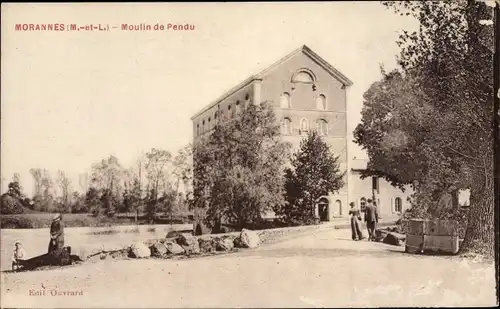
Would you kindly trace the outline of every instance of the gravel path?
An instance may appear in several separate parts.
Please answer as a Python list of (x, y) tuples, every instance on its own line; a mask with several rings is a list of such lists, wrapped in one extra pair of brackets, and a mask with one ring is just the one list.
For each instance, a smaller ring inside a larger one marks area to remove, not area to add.
[[(376, 243), (350, 241), (349, 230), (325, 230), (314, 234), (251, 250), (231, 254), (184, 260), (164, 260), (156, 259), (134, 260), (107, 260), (48, 271), (37, 271), (21, 273), (2, 273), (2, 307), (79, 307), (118, 307), (122, 308), (155, 307), (338, 307), (393, 306), (491, 306), (496, 304), (495, 292), (494, 265), (467, 260), (457, 257), (416, 256), (403, 254), (403, 248)], [(57, 291), (59, 295), (51, 296)], [(67, 295), (62, 292), (73, 292)]]

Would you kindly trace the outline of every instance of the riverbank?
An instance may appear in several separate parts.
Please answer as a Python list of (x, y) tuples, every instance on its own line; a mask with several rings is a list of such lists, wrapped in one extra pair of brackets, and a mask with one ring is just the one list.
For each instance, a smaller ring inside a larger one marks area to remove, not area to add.
[[(67, 214), (62, 214), (65, 227), (104, 227), (123, 226), (136, 224), (135, 220), (131, 218), (116, 216), (118, 217), (113, 217), (101, 216), (95, 217), (85, 213), (78, 213), (76, 214), (71, 213)], [(54, 213), (28, 213), (26, 214), (4, 215), (0, 216), (0, 229), (21, 229), (46, 228), (50, 227)], [(174, 223), (175, 224), (191, 223), (186, 219), (177, 219)], [(145, 225), (149, 223), (144, 219), (140, 219), (137, 223), (141, 225)]]
[[(85, 255), (102, 250), (125, 246), (137, 241), (144, 241), (149, 239), (164, 238), (169, 231), (174, 230), (184, 231), (192, 228), (192, 224), (175, 225), (126, 225), (107, 227), (71, 227), (65, 228), (65, 244), (72, 247), (72, 253), (81, 255)], [(0, 262), (2, 270), (10, 269), (10, 256), (14, 247), (15, 241), (20, 241), (25, 249), (29, 258), (38, 256), (47, 252), (49, 240), (49, 228), (41, 228), (37, 229), (3, 229), (0, 234), (1, 239), (0, 246)]]

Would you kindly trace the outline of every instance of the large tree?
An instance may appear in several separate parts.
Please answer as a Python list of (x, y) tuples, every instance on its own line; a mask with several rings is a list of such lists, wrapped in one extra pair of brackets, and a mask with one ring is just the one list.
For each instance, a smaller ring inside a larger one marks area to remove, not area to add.
[(138, 179), (134, 179), (133, 183), (129, 186), (127, 186), (124, 192), (122, 212), (134, 212), (136, 216), (136, 220), (142, 204), (142, 191)]
[(148, 195), (147, 212), (149, 220), (152, 221), (157, 211), (157, 207), (159, 206), (158, 200), (158, 196), (160, 188), (161, 183), (166, 190), (168, 182), (167, 173), (167, 169), (168, 165), (171, 161), (172, 157), (169, 151), (153, 148), (146, 154), (146, 163), (145, 168), (148, 181)]
[(51, 175), (49, 171), (45, 169), (32, 169), (31, 172), (34, 178), (35, 182), (35, 193), (33, 197), (34, 209), (40, 211), (52, 212), (57, 211), (57, 209), (54, 197), (54, 183)]
[(262, 218), (262, 214), (284, 204), (284, 185), (283, 168), (287, 158), (290, 146), (280, 140), (279, 127), (276, 123), (275, 114), (270, 104), (263, 102), (260, 106), (251, 105), (232, 119), (225, 119), (219, 114), (221, 120), (216, 126), (211, 135), (196, 143), (194, 147), (194, 199), (197, 206), (206, 209), (206, 223), (212, 227), (221, 221), (238, 225), (240, 228), (259, 223)]
[[(117, 157), (111, 155), (107, 158), (103, 159), (99, 162), (92, 165), (92, 174), (91, 178), (92, 188), (96, 190), (96, 192), (92, 191), (92, 194), (97, 193), (101, 199), (101, 203), (95, 203), (93, 204), (104, 208), (99, 211), (93, 211), (94, 214), (98, 214), (103, 213), (107, 215), (111, 215), (115, 213), (116, 209), (121, 201), (125, 178), (124, 180), (125, 170), (119, 162)], [(90, 189), (86, 192), (89, 193)]]
[(173, 169), (172, 174), (175, 178), (175, 185), (174, 192), (170, 195), (173, 196), (173, 203), (175, 206), (170, 206), (169, 209), (172, 218), (174, 211), (182, 212), (188, 209), (183, 209), (184, 202), (180, 193), (180, 186), (182, 185), (185, 195), (189, 194), (192, 189), (193, 167), (192, 145), (188, 144), (179, 150), (177, 155), (174, 158), (172, 164)]
[(42, 169), (40, 168), (31, 168), (30, 171), (31, 175), (32, 174), (34, 182), (34, 189), (33, 196), (41, 196), (42, 194), (42, 187), (41, 183), (42, 177)]
[(278, 208), (276, 212), (284, 218), (287, 222), (295, 224), (302, 224), (315, 221), (315, 209), (318, 199), (322, 196), (328, 195), (331, 192), (335, 192), (344, 186), (343, 176), (345, 176), (345, 172), (340, 171), (339, 162), (339, 157), (334, 155), (320, 135), (315, 131), (311, 131), (306, 138), (301, 141), (300, 148), (294, 155), (291, 161), (292, 167), (286, 170), (286, 194), (287, 204), (283, 207)]
[(57, 183), (61, 191), (62, 202), (63, 204), (63, 209), (68, 212), (71, 213), (71, 198), (70, 191), (71, 181), (63, 170), (59, 170), (57, 176)]
[(451, 185), (461, 188), (471, 188), (471, 207), (465, 239), (461, 247), (462, 252), (472, 251), (489, 255), (493, 255), (493, 189), (492, 106), (493, 92), (491, 80), (492, 72), (492, 28), (481, 25), (478, 20), (491, 19), (492, 9), (483, 4), (470, 0), (443, 2), (428, 1), (416, 2), (383, 2), (398, 14), (414, 16), (420, 23), (419, 29), (412, 33), (404, 31), (397, 43), (402, 49), (399, 58), (400, 69), (387, 74), (383, 72), (383, 79), (373, 84), (365, 94), (361, 122), (355, 130), (355, 141), (366, 149), (370, 158), (367, 175), (375, 175), (384, 177), (395, 184), (414, 184), (418, 193), (430, 196), (432, 192), (445, 190)]

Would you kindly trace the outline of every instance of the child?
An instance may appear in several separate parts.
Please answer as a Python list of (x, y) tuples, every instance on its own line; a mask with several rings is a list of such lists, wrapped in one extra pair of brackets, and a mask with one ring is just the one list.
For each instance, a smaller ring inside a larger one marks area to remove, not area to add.
[(12, 270), (14, 271), (18, 269), (19, 269), (20, 263), (19, 261), (22, 260), (26, 259), (27, 255), (26, 252), (19, 241), (16, 241), (15, 244), (15, 249), (13, 250), (12, 261)]

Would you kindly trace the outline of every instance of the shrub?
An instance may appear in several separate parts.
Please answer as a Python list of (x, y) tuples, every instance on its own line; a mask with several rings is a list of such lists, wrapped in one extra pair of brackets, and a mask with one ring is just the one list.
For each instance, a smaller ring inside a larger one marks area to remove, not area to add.
[(36, 228), (36, 227), (32, 220), (23, 217), (17, 216), (2, 216), (0, 219), (0, 224), (1, 228), (6, 229), (17, 229), (32, 228)]

